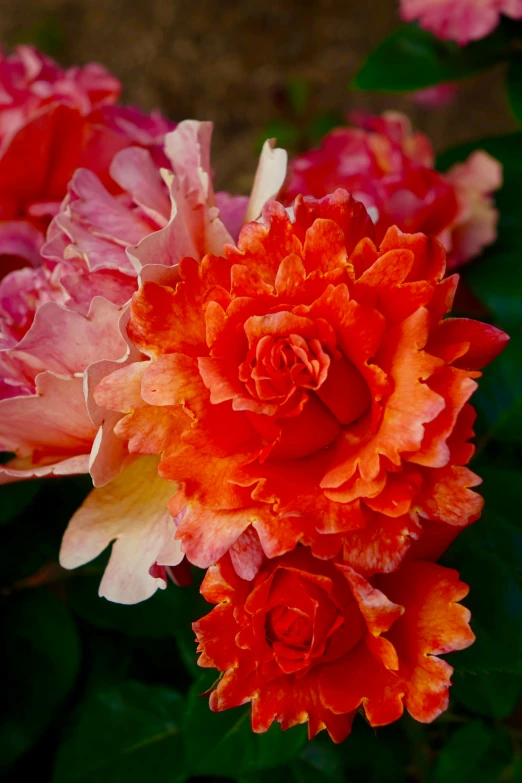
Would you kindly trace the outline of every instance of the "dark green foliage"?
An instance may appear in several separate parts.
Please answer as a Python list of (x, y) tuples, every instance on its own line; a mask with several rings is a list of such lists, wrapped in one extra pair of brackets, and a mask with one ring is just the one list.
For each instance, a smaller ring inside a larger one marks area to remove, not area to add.
[(90, 690), (78, 705), (69, 725), (65, 727), (63, 741), (58, 751), (53, 783), (87, 783), (95, 780), (99, 783), (116, 783), (150, 777), (164, 777), (167, 770), (171, 782), (184, 780), (184, 750), (181, 724), (185, 707), (183, 697), (174, 690), (160, 686), (153, 686), (130, 680), (124, 682)]
[(52, 720), (57, 718), (61, 706), (73, 687), (79, 670), (81, 653), (80, 642), (74, 620), (65, 605), (49, 590), (41, 588), (16, 595), (3, 605), (1, 628), (1, 651), (2, 691), (5, 710), (0, 730), (0, 763), (2, 767), (8, 765), (31, 747)]
[(447, 783), (454, 780), (463, 783), (489, 783), (498, 780), (512, 760), (513, 756), (512, 748), (508, 734), (504, 730), (486, 726), (483, 722), (476, 720), (460, 728), (455, 732), (441, 752), (435, 770), (434, 783)]
[(508, 98), (511, 109), (518, 122), (522, 124), (522, 58), (518, 56), (513, 59), (508, 68), (506, 85)]
[(441, 83), (456, 81), (488, 68), (507, 58), (512, 34), (512, 26), (501, 26), (490, 36), (463, 48), (452, 42), (443, 41), (413, 24), (407, 24), (402, 26), (372, 52), (355, 77), (353, 86), (359, 89), (399, 92), (414, 91)]

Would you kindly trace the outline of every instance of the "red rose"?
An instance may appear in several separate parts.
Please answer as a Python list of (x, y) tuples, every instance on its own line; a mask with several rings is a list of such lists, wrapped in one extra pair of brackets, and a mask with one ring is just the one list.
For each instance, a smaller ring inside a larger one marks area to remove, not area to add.
[(371, 726), (385, 725), (399, 718), (405, 707), (416, 720), (430, 722), (446, 709), (452, 668), (436, 655), (468, 647), (475, 638), (468, 625), (469, 611), (456, 603), (469, 592), (455, 571), (430, 563), (411, 562), (392, 575), (378, 577), (372, 584), (348, 566), (316, 560), (306, 548), (299, 547), (289, 554), (266, 562), (252, 584), (237, 577), (228, 556), (208, 570), (201, 588), (206, 599), (218, 606), (194, 625), (200, 654), (199, 666), (216, 668), (223, 674), (210, 695), (210, 708), (217, 711), (252, 702), (252, 728), (258, 732), (266, 731), (275, 719), (284, 729), (308, 721), (310, 739), (324, 727), (337, 743), (347, 736), (357, 709), (362, 707)]

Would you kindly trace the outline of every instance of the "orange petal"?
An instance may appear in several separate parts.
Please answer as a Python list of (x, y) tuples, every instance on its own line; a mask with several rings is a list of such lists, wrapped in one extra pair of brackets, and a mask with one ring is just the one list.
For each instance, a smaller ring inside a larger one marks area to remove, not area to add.
[(141, 394), (144, 401), (152, 406), (172, 406), (179, 405), (188, 410), (197, 417), (202, 416), (208, 404), (208, 392), (205, 388), (199, 373), (196, 361), (190, 357), (183, 354), (176, 353), (163, 355), (147, 366), (141, 382)]
[(239, 538), (243, 532), (252, 524), (259, 520), (264, 512), (255, 508), (226, 511), (213, 510), (194, 503), (189, 503), (184, 516), (178, 527), (176, 537), (182, 541), (182, 548), (190, 562), (201, 568), (207, 568), (220, 559)]
[(430, 519), (445, 522), (450, 525), (465, 526), (480, 516), (484, 503), (483, 497), (469, 489), (480, 484), (482, 480), (466, 467), (456, 466), (449, 466), (430, 473), (430, 484), (424, 494), (419, 500), (419, 505), (425, 512)]
[(458, 580), (457, 572), (432, 563), (415, 561), (407, 563), (396, 573), (380, 577), (380, 583), (390, 598), (403, 604), (406, 611), (387, 634), (398, 651), (400, 661), (407, 669), (407, 689), (405, 704), (412, 717), (422, 722), (429, 722), (435, 719), (447, 706), (452, 666), (434, 656), (466, 648), (473, 642), (474, 636), (469, 626), (470, 611), (457, 602), (466, 596), (469, 587)]
[(404, 608), (390, 601), (382, 592), (375, 588), (361, 575), (348, 565), (336, 563), (336, 568), (341, 571), (349, 584), (353, 595), (366, 622), (368, 629), (373, 636), (377, 636), (388, 630), (392, 625), (404, 612)]
[(332, 443), (340, 432), (340, 426), (337, 420), (312, 392), (311, 392), (301, 414), (297, 416), (280, 420), (281, 428), (281, 436), (279, 441), (270, 452), (270, 458), (275, 460), (290, 459), (296, 459), (313, 454)]
[(438, 282), (444, 275), (446, 263), (446, 254), (442, 245), (433, 237), (428, 237), (421, 233), (409, 234), (401, 232), (395, 225), (388, 229), (384, 238), (381, 243), (380, 248), (381, 253), (397, 248), (412, 250), (415, 260), (406, 281), (425, 280), (432, 282)]
[(367, 409), (371, 402), (370, 392), (365, 379), (353, 364), (342, 356), (330, 362), (326, 380), (315, 393), (343, 426), (357, 420)]
[(378, 662), (369, 650), (365, 642), (361, 641), (358, 645), (339, 661), (323, 666), (319, 676), (318, 684), (321, 700), (329, 709), (338, 714), (347, 713), (362, 706), (371, 726), (386, 725), (400, 718), (403, 712), (403, 699), (405, 687), (398, 676)]
[(438, 351), (444, 346), (463, 343), (468, 345), (467, 349), (464, 354), (454, 362), (454, 366), (469, 370), (478, 370), (491, 362), (503, 351), (510, 339), (506, 333), (489, 324), (466, 318), (449, 318), (444, 320), (431, 336), (427, 350), (439, 355)]

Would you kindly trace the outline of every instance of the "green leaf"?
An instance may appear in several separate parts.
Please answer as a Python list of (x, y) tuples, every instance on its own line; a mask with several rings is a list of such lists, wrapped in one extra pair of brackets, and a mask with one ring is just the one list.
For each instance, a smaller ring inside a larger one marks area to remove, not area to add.
[(307, 127), (307, 134), (311, 144), (316, 144), (322, 140), (326, 134), (332, 130), (345, 124), (345, 121), (341, 113), (333, 111), (329, 111), (314, 116)]
[(453, 677), (454, 685), (452, 689), (452, 697), (456, 699), (471, 712), (498, 719), (506, 718), (513, 712), (522, 693), (522, 676), (499, 672), (471, 674), (460, 672), (458, 665)]
[(132, 680), (92, 691), (77, 708), (76, 722), (67, 732), (58, 753), (53, 783), (128, 783), (133, 780), (167, 780), (172, 783), (184, 780), (184, 755), (181, 725), (184, 701), (176, 691), (161, 686), (147, 685)]
[[(307, 740), (307, 725), (302, 725), (283, 732), (278, 723), (274, 723), (267, 732), (260, 734), (253, 734), (251, 729), (249, 716), (248, 723), (253, 741), (253, 753), (248, 763), (248, 768), (259, 770), (267, 769), (281, 765), (293, 759), (305, 745)], [(250, 715), (250, 705), (247, 711)]]
[(63, 56), (67, 46), (67, 35), (64, 26), (64, 21), (62, 17), (56, 13), (46, 15), (29, 28), (22, 27), (18, 30), (15, 38), (15, 42), (26, 45), (31, 44), (43, 52), (55, 58)]
[(503, 730), (487, 728), (481, 721), (477, 720), (457, 730), (442, 750), (435, 770), (434, 783), (493, 783), (512, 761), (512, 752), (509, 737)]
[(25, 592), (10, 598), (4, 607), (2, 622), (1, 670), (6, 674), (2, 687), (2, 699), (7, 705), (0, 728), (0, 765), (8, 765), (31, 746), (55, 717), (58, 708), (72, 688), (78, 672), (80, 660), (80, 647), (76, 628), (68, 610), (58, 598), (46, 588)]
[(482, 490), (486, 501), (485, 510), (480, 519), (461, 533), (444, 557), (445, 563), (459, 570), (462, 578), (470, 587), (470, 593), (465, 602), (471, 609), (471, 625), (477, 636), (475, 644), (463, 651), (449, 657), (456, 667), (457, 682), (454, 693), (468, 708), (481, 714), (497, 717), (509, 715), (522, 688), (522, 597), (520, 578), (522, 571), (522, 520), (518, 512), (522, 472), (513, 468), (482, 467), (479, 471), (484, 480)]
[(469, 648), (447, 657), (460, 672), (485, 673), (496, 671), (522, 675), (522, 592), (519, 581), (510, 568), (495, 552), (483, 549), (483, 540), (475, 529), (478, 522), (463, 531), (444, 558), (445, 564), (457, 568), (463, 581), (470, 585), (470, 592), (464, 603), (471, 609), (471, 626), (477, 637), (475, 643)]
[(301, 117), (305, 114), (310, 97), (310, 86), (309, 82), (301, 78), (296, 78), (292, 79), (289, 79), (286, 85), (286, 89), (289, 101), (290, 107), (293, 112), (297, 117)]
[(522, 518), (513, 512), (520, 500), (520, 489), (522, 485), (522, 471), (511, 467), (481, 467), (480, 474), (483, 482), (479, 490), (485, 499), (486, 509), (510, 519), (522, 530)]
[[(522, 238), (515, 235), (508, 237), (507, 232), (503, 232), (502, 223), (499, 222), (499, 239), (497, 243), (486, 250), (482, 256), (471, 264), (469, 268), (463, 272), (463, 278), (474, 294), (494, 316), (496, 324), (512, 335), (522, 324), (522, 267), (519, 254), (522, 250)], [(504, 220), (508, 217), (505, 213)]]
[(437, 159), (437, 168), (444, 171), (456, 163), (463, 162), (475, 149), (482, 149), (501, 161), (508, 170), (507, 175), (513, 170), (518, 171), (522, 170), (522, 158), (520, 154), (520, 145), (522, 138), (522, 132), (518, 131), (513, 133), (485, 138), (465, 143), (454, 147), (440, 154)]
[(511, 783), (522, 783), (522, 758), (519, 758), (516, 762), (513, 767), (512, 773), (508, 778)]
[(33, 575), (48, 562), (57, 560), (59, 547), (59, 539), (38, 519), (24, 519), (19, 523), (6, 526), (1, 530), (0, 559), (0, 584), (8, 590), (15, 583)]
[(522, 219), (522, 195), (519, 189), (511, 198), (512, 180), (516, 172), (512, 169), (509, 173), (504, 167), (504, 185), (495, 200), (500, 213), (498, 228), (498, 238), (495, 244), (486, 249), (482, 256), (471, 264), (464, 271), (463, 277), (469, 287), (476, 296), (494, 316), (496, 324), (513, 336), (522, 325), (522, 266), (519, 261), (522, 250), (522, 237), (519, 226)]
[(17, 523), (4, 526), (0, 532), (0, 585), (7, 587), (34, 574), (45, 565), (58, 559), (60, 543), (65, 527), (72, 514), (81, 504), (85, 495), (85, 483), (75, 478), (67, 480), (56, 480), (46, 483), (33, 482), (16, 484), (17, 492), (26, 488), (29, 496), (34, 496), (38, 488), (38, 508), (27, 506)]
[(483, 480), (480, 490), (485, 499), (485, 509), (481, 517), (466, 534), (466, 538), (474, 547), (492, 552), (511, 568), (515, 576), (522, 575), (522, 518), (516, 510), (520, 501), (520, 488), (522, 484), (522, 471), (510, 468), (480, 467), (479, 472)]
[[(287, 765), (277, 767), (270, 771), (270, 783), (347, 783), (341, 766), (334, 771), (318, 768), (301, 754), (301, 756)], [(267, 774), (265, 770), (261, 770), (246, 777), (241, 777), (239, 783), (266, 783), (267, 778)]]
[[(357, 780), (366, 783), (402, 783), (406, 781), (405, 769), (408, 762), (408, 751), (397, 726), (373, 729), (361, 718), (355, 720), (352, 734), (341, 744), (335, 746), (325, 732), (321, 732), (313, 741), (307, 743), (300, 753), (287, 764), (270, 770), (270, 783), (345, 783)], [(239, 777), (239, 783), (265, 783), (267, 779), (266, 771), (261, 770)]]
[(149, 600), (133, 605), (116, 604), (98, 596), (99, 585), (107, 559), (103, 556), (76, 572), (68, 584), (68, 598), (73, 609), (79, 616), (96, 627), (116, 630), (132, 637), (157, 638), (176, 636), (180, 625), (185, 623), (190, 627), (191, 623), (205, 614), (210, 610), (209, 604), (200, 596), (199, 587), (203, 573), (193, 569), (194, 580), (190, 586), (180, 587), (169, 581), (166, 589), (157, 591)]
[(178, 652), (183, 663), (186, 669), (194, 679), (201, 675), (201, 670), (198, 666), (197, 659), (195, 637), (192, 627), (192, 621), (201, 617), (208, 612), (208, 605), (205, 610), (193, 616), (191, 620), (187, 622), (180, 622), (176, 623), (175, 634)]
[(493, 511), (490, 505), (484, 512), (481, 518), (475, 525), (475, 533), (481, 536), (480, 546), (494, 553), (506, 566), (510, 567), (515, 577), (522, 575), (522, 535), (521, 520), (518, 515), (511, 513), (506, 519)]
[(67, 584), (67, 594), (73, 611), (84, 620), (96, 627), (115, 630), (132, 638), (155, 639), (171, 637), (176, 639), (179, 653), (186, 668), (195, 678), (202, 672), (197, 665), (196, 646), (191, 624), (208, 612), (210, 608), (199, 593), (199, 584), (201, 580), (201, 573), (194, 571), (193, 583), (188, 587), (181, 587), (169, 582), (165, 590), (158, 590), (154, 596), (147, 601), (134, 605), (126, 605), (116, 604), (99, 597), (98, 590), (106, 558), (102, 557), (74, 574)]
[(306, 727), (300, 726), (283, 733), (279, 725), (275, 724), (264, 734), (254, 734), (251, 727), (250, 716), (250, 705), (214, 714), (209, 708), (208, 698), (200, 696), (212, 685), (216, 678), (216, 671), (204, 673), (193, 685), (189, 693), (184, 723), (184, 733), (187, 750), (187, 773), (192, 776), (205, 775), (216, 775), (224, 777), (247, 778), (252, 773), (287, 763), (299, 753), (306, 740)]
[[(312, 775), (315, 775), (315, 781), (338, 781), (341, 783), (344, 781), (343, 760), (341, 749), (339, 746), (333, 744), (330, 739), (325, 733), (322, 733), (312, 741), (307, 743), (300, 754), (298, 759), (292, 762), (292, 766), (299, 765), (301, 772), (301, 779), (305, 780), (312, 779)], [(305, 774), (305, 768), (309, 771)]]
[[(353, 772), (357, 774), (357, 780), (362, 780), (366, 783), (402, 783), (406, 781), (405, 769), (408, 762), (408, 748), (404, 740), (404, 726), (413, 726), (414, 730), (422, 732), (424, 727), (413, 721), (408, 722), (406, 717), (401, 720), (400, 724), (374, 729), (364, 720), (358, 716), (354, 722), (352, 732), (340, 747), (343, 754), (345, 767), (349, 773)], [(415, 736), (415, 745), (420, 747), (419, 735)]]
[(474, 403), (480, 417), (477, 428), (481, 436), (494, 439), (506, 443), (522, 443), (522, 334), (515, 334), (502, 354), (490, 365), (486, 367), (477, 392), (474, 397)]
[(522, 124), (522, 59), (520, 56), (514, 58), (511, 62), (508, 69), (506, 83), (508, 99), (511, 109), (518, 122)]
[(0, 486), (0, 525), (6, 524), (22, 513), (31, 503), (40, 489), (41, 485), (41, 481), (30, 481), (18, 483), (8, 484)]
[(267, 138), (275, 138), (279, 147), (288, 147), (293, 148), (297, 145), (299, 138), (299, 130), (293, 122), (282, 118), (275, 118), (265, 125), (259, 138), (256, 147), (260, 151)]
[[(67, 586), (67, 592), (71, 607), (76, 614), (96, 627), (116, 630), (132, 637), (160, 638), (176, 635), (177, 626), (190, 622), (190, 604), (191, 592), (190, 588), (181, 588), (169, 583), (166, 590), (159, 590), (149, 600), (133, 605), (125, 605), (114, 603), (99, 597), (98, 590), (102, 573), (94, 564), (73, 575)], [(88, 573), (92, 569), (95, 573)], [(205, 604), (204, 609), (209, 608)]]
[(510, 39), (501, 26), (490, 36), (463, 48), (452, 42), (443, 41), (413, 24), (405, 24), (398, 29), (372, 52), (356, 76), (353, 85), (357, 89), (388, 91), (414, 91), (437, 84), (461, 79), (474, 73), (488, 68), (506, 57), (506, 50)]
[(17, 484), (20, 490), (27, 489), (28, 494), (32, 494), (35, 487), (39, 486), (37, 501), (34, 505), (25, 508), (17, 523), (3, 526), (0, 532), (0, 586), (7, 588), (17, 582), (33, 575), (43, 566), (57, 562), (60, 544), (65, 528), (71, 516), (81, 504), (92, 486), (90, 478), (81, 476), (42, 482), (40, 486), (35, 482)]

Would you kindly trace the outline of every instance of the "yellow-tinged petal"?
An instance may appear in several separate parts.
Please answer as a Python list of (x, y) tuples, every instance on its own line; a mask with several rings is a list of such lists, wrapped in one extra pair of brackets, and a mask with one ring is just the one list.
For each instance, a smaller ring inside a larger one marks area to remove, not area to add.
[(70, 569), (83, 565), (96, 557), (114, 540), (112, 552), (100, 585), (99, 595), (118, 603), (133, 604), (151, 597), (158, 588), (166, 586), (163, 579), (151, 576), (150, 569), (155, 563), (162, 565), (177, 565), (183, 558), (179, 542), (174, 540), (175, 524), (167, 509), (167, 502), (176, 490), (176, 485), (159, 477), (157, 470), (158, 459), (154, 457), (141, 457), (129, 462), (121, 474), (105, 486), (93, 490), (71, 520), (64, 536), (60, 553), (60, 562), (63, 567)]

